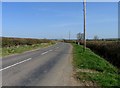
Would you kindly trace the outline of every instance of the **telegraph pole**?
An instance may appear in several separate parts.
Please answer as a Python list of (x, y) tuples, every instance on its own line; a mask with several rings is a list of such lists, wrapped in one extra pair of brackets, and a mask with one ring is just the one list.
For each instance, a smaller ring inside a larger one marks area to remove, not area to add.
[(86, 48), (86, 0), (84, 0), (83, 4), (83, 8), (85, 9), (83, 9), (84, 13), (84, 52)]

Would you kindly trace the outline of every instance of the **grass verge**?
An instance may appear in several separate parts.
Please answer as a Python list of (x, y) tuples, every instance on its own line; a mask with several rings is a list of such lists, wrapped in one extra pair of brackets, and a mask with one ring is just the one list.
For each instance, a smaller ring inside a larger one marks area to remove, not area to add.
[(10, 47), (6, 47), (2, 48), (2, 54), (0, 54), (0, 58), (2, 56), (3, 57), (14, 54), (24, 53), (23, 52), (35, 49), (46, 47), (52, 45), (54, 43), (42, 43), (40, 44), (26, 45), (18, 46)]
[[(72, 44), (73, 46), (73, 64), (76, 69), (81, 69), (85, 70), (86, 69), (85, 73), (84, 71), (76, 71), (76, 77), (77, 79), (87, 81), (91, 81), (97, 83), (98, 86), (104, 87), (117, 86), (119, 87), (120, 85), (120, 77), (118, 73), (118, 69), (104, 59), (94, 53), (89, 49), (87, 48), (85, 52), (83, 52), (83, 47), (76, 44)], [(87, 70), (94, 71), (92, 72), (88, 72)]]

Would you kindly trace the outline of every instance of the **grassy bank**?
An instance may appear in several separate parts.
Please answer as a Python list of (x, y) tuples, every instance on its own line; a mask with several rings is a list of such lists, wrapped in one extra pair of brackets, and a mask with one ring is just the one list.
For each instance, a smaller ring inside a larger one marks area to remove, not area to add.
[(89, 48), (96, 53), (111, 63), (115, 66), (118, 66), (116, 67), (120, 68), (120, 41), (87, 41), (87, 47)]
[(76, 78), (82, 81), (91, 81), (95, 83), (97, 83), (98, 86), (106, 87), (107, 86), (120, 86), (120, 76), (118, 74), (118, 69), (112, 65), (104, 59), (94, 53), (89, 49), (85, 49), (87, 50), (84, 52), (83, 51), (83, 47), (81, 46), (75, 45), (77, 44), (72, 44), (73, 46), (73, 63), (76, 70), (77, 68), (76, 73)]
[(22, 53), (26, 51), (33, 50), (34, 49), (46, 47), (51, 45), (55, 43), (42, 43), (40, 44), (26, 45), (22, 45), (9, 47), (3, 47), (2, 50), (2, 54), (0, 54), (0, 55), (4, 57), (4, 56), (8, 56), (9, 55)]

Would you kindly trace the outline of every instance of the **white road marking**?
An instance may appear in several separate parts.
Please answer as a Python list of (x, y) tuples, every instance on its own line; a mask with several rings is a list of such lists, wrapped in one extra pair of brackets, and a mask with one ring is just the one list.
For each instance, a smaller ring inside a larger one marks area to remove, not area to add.
[(49, 52), (50, 51), (47, 51), (41, 54), (42, 55), (43, 55)]
[(31, 60), (33, 58), (29, 58), (29, 59), (24, 60), (20, 62), (14, 64), (6, 67), (2, 69), (0, 69), (0, 71), (2, 71), (12, 67), (18, 65), (27, 61)]
[(48, 51), (52, 51), (54, 50), (50, 50)]
[(57, 49), (59, 48), (58, 46)]
[[(6, 67), (2, 69), (0, 69), (0, 71), (2, 71), (15, 66), (25, 62), (31, 60), (33, 58), (29, 58), (29, 59), (24, 60), (20, 62), (14, 64)], [(47, 51), (41, 54), (42, 55), (43, 55), (51, 51), (52, 51), (54, 50), (51, 50)]]
[(52, 51), (54, 50), (49, 50), (45, 52), (40, 55), (43, 55), (51, 51)]

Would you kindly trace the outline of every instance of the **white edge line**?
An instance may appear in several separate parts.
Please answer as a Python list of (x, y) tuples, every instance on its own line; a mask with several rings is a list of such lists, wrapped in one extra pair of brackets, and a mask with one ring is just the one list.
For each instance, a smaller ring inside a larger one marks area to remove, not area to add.
[(20, 62), (14, 64), (6, 67), (2, 69), (0, 69), (0, 71), (2, 71), (12, 67), (18, 65), (27, 61), (31, 60), (33, 58), (29, 58), (29, 59), (24, 60)]

